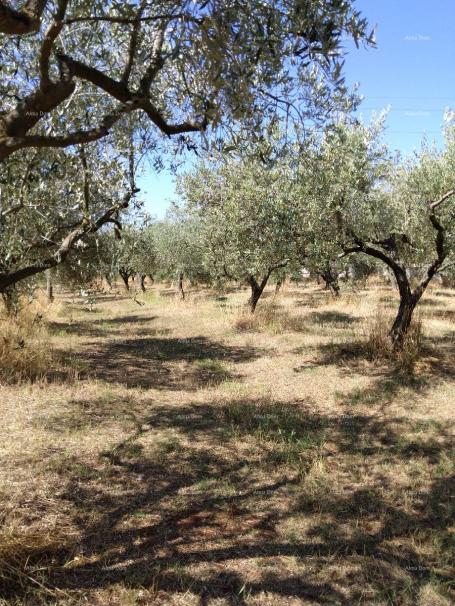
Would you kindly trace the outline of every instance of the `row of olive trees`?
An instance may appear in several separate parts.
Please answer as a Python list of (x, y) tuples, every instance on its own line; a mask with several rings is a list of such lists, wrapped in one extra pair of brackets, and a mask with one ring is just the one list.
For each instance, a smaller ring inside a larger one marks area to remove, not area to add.
[(410, 325), (414, 309), (434, 276), (451, 270), (455, 260), (455, 216), (454, 205), (455, 132), (449, 129), (446, 134), (446, 146), (443, 152), (424, 145), (412, 160), (402, 161), (392, 156), (381, 140), (382, 122), (381, 118), (369, 126), (342, 123), (312, 137), (306, 137), (304, 146), (294, 143), (283, 148), (280, 138), (272, 133), (267, 142), (268, 154), (264, 153), (264, 143), (260, 142), (253, 153), (238, 153), (208, 158), (180, 180), (180, 193), (184, 201), (181, 212), (192, 221), (197, 221), (205, 244), (207, 269), (218, 279), (243, 281), (251, 286), (250, 308), (253, 313), (269, 278), (304, 266), (321, 275), (336, 289), (336, 275), (352, 257), (360, 256), (367, 267), (387, 267), (394, 276), (400, 296), (399, 309), (389, 334), (395, 347), (400, 348)]
[(193, 148), (199, 143), (212, 141), (222, 146), (225, 135), (241, 123), (252, 132), (261, 128), (262, 120), (287, 112), (289, 118), (324, 123), (331, 111), (347, 111), (357, 101), (344, 84), (341, 71), (344, 39), (351, 36), (357, 43), (373, 44), (365, 19), (354, 8), (352, 0), (291, 0), (280, 4), (270, 0), (232, 0), (227, 8), (225, 1), (145, 0), (130, 3), (92, 2), (85, 0), (27, 0), (11, 3), (0, 0), (0, 251), (0, 294), (8, 301), (15, 296), (16, 286), (68, 259), (70, 252), (89, 240), (110, 222), (118, 227), (122, 213), (137, 194), (134, 178), (139, 160), (145, 156), (159, 166), (169, 150)]
[(251, 290), (249, 305), (253, 313), (270, 277), (279, 283), (286, 275), (297, 275), (303, 267), (320, 276), (338, 293), (337, 276), (354, 263), (369, 271), (386, 266), (395, 278), (400, 297), (400, 303), (390, 336), (395, 346), (401, 345), (411, 322), (413, 312), (428, 285), (436, 274), (450, 272), (455, 259), (455, 213), (451, 204), (455, 150), (455, 132), (447, 130), (445, 151), (438, 151), (425, 145), (413, 159), (404, 162), (392, 156), (381, 140), (382, 122), (381, 118), (369, 126), (345, 123), (306, 137), (303, 145), (296, 137), (289, 142), (273, 127), (268, 137), (242, 141), (222, 155), (208, 157), (179, 180), (180, 205), (175, 207), (167, 219), (141, 228), (130, 226), (122, 230), (122, 237), (119, 241), (105, 233), (97, 239), (96, 254), (85, 254), (107, 279), (120, 273), (127, 287), (129, 277), (138, 273), (141, 286), (145, 275), (177, 280), (180, 294), (184, 298), (183, 279), (212, 284), (235, 281), (248, 284)]
[(49, 279), (73, 290), (101, 289), (105, 282), (111, 289), (120, 277), (126, 291), (130, 291), (132, 281), (136, 281), (136, 287), (145, 293), (147, 281), (176, 281), (177, 293), (181, 298), (185, 298), (184, 281), (188, 280), (193, 284), (213, 284), (213, 276), (207, 266), (207, 252), (202, 230), (196, 221), (181, 216), (177, 213), (170, 213), (166, 220), (156, 221), (146, 220), (144, 225), (131, 219), (118, 229), (117, 237), (109, 230), (102, 230), (88, 238), (70, 253), (65, 261), (47, 280), (49, 286)]
[(445, 151), (438, 151), (426, 146), (411, 160), (402, 162), (392, 156), (381, 140), (382, 118), (368, 126), (345, 123), (305, 138), (305, 145), (286, 141), (273, 128), (266, 140), (250, 141), (223, 155), (208, 157), (179, 180), (182, 203), (174, 208), (167, 219), (141, 228), (131, 226), (124, 228), (120, 241), (104, 233), (97, 241), (96, 254), (85, 254), (98, 273), (108, 279), (120, 273), (127, 287), (129, 277), (138, 273), (142, 287), (145, 275), (177, 280), (180, 294), (184, 298), (183, 279), (214, 284), (233, 281), (248, 284), (251, 290), (249, 305), (253, 313), (270, 277), (279, 282), (287, 275), (297, 275), (303, 267), (320, 276), (337, 292), (337, 275), (359, 258), (367, 271), (386, 266), (395, 278), (400, 297), (399, 309), (390, 334), (395, 347), (400, 347), (411, 322), (414, 309), (434, 275), (450, 271), (455, 261), (455, 213), (451, 203), (455, 153), (455, 132), (447, 130)]

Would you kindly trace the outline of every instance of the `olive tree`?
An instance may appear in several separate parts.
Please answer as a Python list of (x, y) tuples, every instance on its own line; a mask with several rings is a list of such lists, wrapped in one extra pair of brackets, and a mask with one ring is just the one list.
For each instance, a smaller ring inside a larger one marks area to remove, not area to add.
[[(29, 176), (30, 150), (40, 150), (46, 159), (50, 149), (67, 150), (70, 164), (78, 146), (108, 139), (113, 154), (124, 156), (141, 141), (154, 150), (161, 142), (173, 139), (177, 147), (194, 148), (195, 141), (192, 135), (204, 132), (211, 125), (214, 141), (218, 143), (233, 124), (240, 121), (256, 129), (264, 117), (285, 112), (299, 119), (323, 120), (329, 110), (346, 109), (353, 101), (342, 79), (342, 40), (347, 35), (357, 42), (373, 43), (372, 36), (367, 33), (367, 23), (354, 8), (352, 0), (286, 0), (277, 4), (271, 0), (233, 0), (227, 4), (221, 0), (139, 0), (135, 2), (90, 2), (86, 0), (28, 0), (11, 3), (0, 1), (0, 163), (13, 159), (19, 165), (15, 173)], [(8, 177), (9, 199), (1, 201), (3, 217), (15, 207), (14, 198), (20, 199), (23, 179), (14, 177), (14, 168)], [(39, 169), (41, 199), (37, 206), (54, 197), (52, 171)], [(85, 169), (81, 163), (72, 167), (67, 176), (77, 187), (83, 182)], [(65, 242), (60, 231), (62, 250), (54, 258), (63, 258), (79, 236), (67, 235)], [(51, 215), (48, 208), (44, 213), (50, 220), (45, 232), (51, 231), (58, 219), (58, 211)], [(20, 213), (31, 223), (35, 217), (26, 204)], [(34, 264), (34, 271), (44, 271), (49, 264)], [(15, 273), (17, 281), (29, 273)], [(92, 226), (102, 218), (97, 216)]]
[(240, 117), (259, 118), (278, 104), (295, 102), (295, 87), (301, 87), (306, 107), (321, 107), (329, 101), (341, 101), (345, 88), (341, 75), (343, 35), (357, 41), (373, 42), (367, 31), (367, 23), (355, 9), (351, 0), (288, 0), (278, 3), (271, 0), (230, 0), (139, 0), (135, 2), (72, 0), (27, 0), (18, 8), (0, 0), (0, 54), (2, 58), (0, 81), (0, 161), (21, 149), (70, 146), (104, 138), (113, 126), (129, 115), (139, 112), (160, 132), (166, 135), (185, 135), (203, 130), (211, 123), (217, 125)]
[(86, 147), (81, 146), (73, 150), (32, 150), (24, 154), (12, 156), (0, 165), (0, 292), (5, 297), (11, 296), (15, 285), (63, 262), (72, 249), (80, 247), (86, 238), (111, 223), (118, 230), (121, 214), (134, 198), (138, 191), (135, 186), (133, 158), (126, 158), (114, 153), (102, 143)]
[[(420, 153), (406, 161), (394, 160), (381, 141), (381, 119), (369, 126), (359, 125), (350, 126), (340, 125), (338, 129), (323, 137), (315, 161), (315, 193), (313, 210), (321, 237), (338, 245), (343, 255), (362, 254), (385, 264), (393, 272), (400, 297), (399, 309), (390, 331), (391, 340), (395, 348), (400, 348), (410, 325), (414, 309), (431, 281), (437, 273), (446, 271), (454, 261), (455, 214), (451, 204), (454, 196), (455, 138), (453, 129), (446, 132), (446, 149), (438, 152), (424, 144)], [(410, 268), (417, 268), (418, 277), (414, 285)]]
[(150, 227), (156, 249), (156, 264), (158, 277), (176, 281), (178, 297), (185, 299), (184, 280), (188, 279), (192, 284), (207, 284), (211, 282), (211, 277), (208, 267), (207, 248), (201, 223), (198, 217), (187, 213), (181, 208), (175, 206), (168, 213), (166, 219), (156, 222)]
[(212, 163), (204, 162), (180, 180), (179, 189), (189, 211), (198, 216), (204, 233), (212, 273), (216, 279), (241, 281), (249, 285), (251, 290), (249, 305), (251, 312), (255, 311), (258, 302), (272, 274), (285, 267), (292, 261), (302, 256), (305, 242), (299, 205), (294, 200), (294, 180), (292, 167), (286, 160), (278, 159), (266, 165), (259, 155), (240, 158), (224, 158)]
[(115, 239), (107, 233), (104, 237), (104, 244), (108, 257), (108, 266), (105, 271), (104, 275), (109, 282), (119, 274), (122, 278), (126, 290), (130, 290), (129, 279), (138, 275), (140, 289), (145, 292), (145, 278), (154, 274), (157, 267), (157, 260), (156, 247), (152, 231), (148, 226), (139, 227), (133, 223), (123, 226), (120, 239)]

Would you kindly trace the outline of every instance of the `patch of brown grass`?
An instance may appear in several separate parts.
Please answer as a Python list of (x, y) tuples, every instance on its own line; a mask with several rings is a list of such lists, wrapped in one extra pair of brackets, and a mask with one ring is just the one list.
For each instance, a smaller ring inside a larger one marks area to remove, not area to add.
[(274, 334), (287, 331), (294, 332), (303, 330), (305, 326), (305, 318), (299, 314), (292, 313), (287, 309), (277, 304), (273, 301), (260, 302), (254, 314), (247, 310), (242, 310), (238, 316), (234, 318), (233, 324), (235, 329), (240, 332), (268, 332)]
[(10, 598), (14, 601), (14, 595), (30, 596), (34, 603), (46, 604), (49, 600), (65, 593), (54, 589), (48, 582), (52, 571), (57, 565), (61, 565), (62, 556), (67, 551), (70, 535), (62, 530), (22, 531), (6, 529), (0, 533), (0, 585), (1, 589), (0, 598)]
[(422, 322), (419, 316), (414, 317), (406, 335), (402, 347), (398, 350), (394, 350), (390, 337), (390, 330), (393, 320), (393, 315), (379, 309), (374, 316), (367, 321), (366, 330), (366, 350), (370, 359), (377, 361), (382, 361), (386, 360), (393, 361), (399, 368), (406, 372), (411, 373), (414, 371), (415, 365), (422, 353), (423, 339)]
[(1, 332), (0, 343), (0, 383), (20, 382), (26, 380), (36, 380), (42, 378), (50, 367), (50, 354), (48, 344), (48, 337), (41, 313), (27, 310), (14, 317), (0, 317)]
[[(89, 361), (89, 371), (77, 382), (43, 382), (4, 385), (1, 389), (0, 406), (5, 437), (0, 445), (0, 509), (5, 527), (0, 542), (1, 606), (127, 606), (132, 605), (201, 606), (285, 606), (321, 603), (416, 606), (446, 606), (453, 601), (452, 578), (453, 512), (451, 506), (451, 483), (454, 469), (453, 444), (453, 325), (430, 305), (422, 306), (424, 360), (435, 342), (432, 365), (416, 364), (412, 381), (396, 371), (397, 361), (367, 353), (368, 327), (374, 326), (372, 352), (380, 349), (391, 318), (375, 325), (377, 304), (385, 296), (395, 305), (395, 291), (378, 287), (334, 299), (310, 283), (260, 301), (256, 316), (247, 315), (247, 330), (232, 330), (236, 315), (248, 296), (246, 290), (227, 293), (222, 299), (205, 290), (181, 303), (157, 294), (159, 285), (148, 290), (140, 307), (126, 296), (99, 295), (96, 314), (89, 312), (82, 300), (56, 293), (61, 310), (52, 334), (52, 347), (66, 356)], [(440, 308), (451, 312), (455, 304), (454, 292), (444, 291)]]

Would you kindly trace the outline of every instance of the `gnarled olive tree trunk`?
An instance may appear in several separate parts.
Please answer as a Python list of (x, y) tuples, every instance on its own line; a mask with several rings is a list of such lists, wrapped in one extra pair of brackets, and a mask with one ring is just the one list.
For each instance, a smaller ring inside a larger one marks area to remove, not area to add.
[(405, 268), (398, 266), (394, 270), (394, 272), (400, 296), (400, 302), (397, 314), (390, 330), (390, 334), (394, 348), (399, 350), (402, 346), (406, 335), (411, 324), (413, 315), (415, 308), (425, 289), (413, 292)]
[(248, 303), (251, 313), (255, 312), (257, 304), (259, 300), (262, 295), (268, 280), (270, 274), (264, 276), (259, 283), (254, 276), (250, 275), (248, 276), (247, 281), (250, 286), (251, 290), (251, 294)]
[(46, 276), (46, 293), (47, 299), (49, 303), (52, 303), (54, 300), (53, 288), (52, 273), (51, 269), (47, 269), (45, 272)]
[(120, 270), (119, 268), (119, 273), (123, 281), (126, 292), (130, 290), (129, 282), (130, 274), (128, 271), (121, 268)]
[(112, 290), (112, 286), (113, 287), (110, 275), (107, 272), (104, 276), (106, 282), (110, 290)]
[(400, 264), (394, 259), (383, 251), (371, 246), (362, 243), (362, 249), (353, 249), (349, 252), (362, 252), (376, 258), (380, 259), (389, 266), (393, 273), (396, 281), (400, 297), (400, 301), (396, 316), (389, 332), (393, 347), (396, 351), (402, 349), (407, 333), (412, 321), (414, 311), (417, 305), (431, 280), (442, 265), (445, 255), (438, 257), (428, 269), (425, 276), (420, 282), (417, 287), (413, 290), (404, 265)]
[(17, 291), (14, 285), (6, 288), (1, 291), (1, 295), (7, 315), (12, 317), (17, 315), (19, 310), (19, 299)]
[(354, 246), (343, 247), (345, 254), (359, 252), (381, 260), (392, 270), (396, 280), (400, 297), (400, 302), (397, 314), (390, 330), (390, 335), (394, 350), (402, 349), (406, 335), (411, 324), (414, 311), (428, 285), (437, 273), (444, 270), (443, 265), (449, 253), (447, 242), (447, 230), (437, 215), (436, 210), (444, 203), (455, 195), (455, 189), (450, 189), (437, 200), (428, 202), (428, 218), (435, 232), (434, 246), (435, 250), (435, 258), (429, 266), (417, 286), (413, 290), (404, 265), (400, 260), (400, 246), (410, 245), (410, 238), (405, 234), (393, 233), (385, 240), (368, 242), (351, 233), (354, 242)]
[(320, 275), (324, 281), (326, 289), (331, 291), (333, 295), (337, 297), (340, 296), (340, 288), (338, 280), (338, 274), (332, 270), (333, 269), (329, 267), (319, 272)]
[(185, 300), (185, 293), (183, 283), (184, 285), (184, 274), (183, 272), (179, 272), (177, 281), (177, 285), (176, 294), (181, 300)]
[(246, 280), (251, 289), (251, 293), (250, 297), (248, 301), (248, 305), (251, 313), (255, 312), (257, 304), (262, 295), (264, 290), (273, 271), (284, 268), (288, 263), (290, 259), (287, 259), (269, 268), (260, 281), (257, 280), (256, 277), (251, 274), (247, 275)]

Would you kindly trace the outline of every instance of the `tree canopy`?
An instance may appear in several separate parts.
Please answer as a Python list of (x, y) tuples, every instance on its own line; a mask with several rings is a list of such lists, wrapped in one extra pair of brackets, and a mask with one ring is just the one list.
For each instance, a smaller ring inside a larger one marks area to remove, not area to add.
[(134, 180), (134, 167), (127, 158), (120, 157), (101, 143), (94, 146), (80, 147), (74, 151), (60, 150), (31, 150), (26, 153), (12, 157), (0, 164), (0, 292), (4, 291), (19, 281), (33, 276), (64, 261), (71, 249), (80, 245), (85, 236), (96, 232), (109, 223), (118, 226), (120, 215), (137, 192)]
[(374, 42), (365, 21), (349, 0), (284, 0), (278, 3), (270, 0), (185, 1), (90, 2), (83, 0), (30, 0), (15, 9), (1, 0), (0, 5), (0, 53), (2, 57), (0, 84), (0, 161), (20, 149), (35, 147), (61, 147), (90, 142), (106, 136), (115, 124), (122, 123), (127, 116), (138, 112), (162, 134), (183, 136), (205, 130), (208, 125), (223, 126), (239, 119), (259, 122), (265, 114), (291, 107), (312, 117), (336, 108), (336, 101), (344, 106), (346, 89), (342, 75), (342, 37), (348, 35), (358, 41)]
[(249, 284), (252, 290), (250, 302), (253, 311), (272, 273), (288, 265), (298, 257), (304, 255), (305, 237), (302, 231), (304, 224), (301, 214), (301, 205), (295, 204), (295, 189), (296, 183), (291, 164), (287, 161), (277, 160), (267, 167), (259, 153), (250, 157), (229, 157), (198, 166), (196, 170), (185, 175), (180, 182), (180, 190), (189, 212), (198, 216), (210, 259), (210, 270), (216, 281), (235, 280)]
[[(56, 189), (51, 172), (45, 168), (26, 185), (28, 203), (13, 212), (22, 194), (11, 182), (14, 166), (28, 176), (33, 150), (42, 150), (42, 157), (34, 162), (68, 164), (66, 179), (82, 191), (87, 169), (76, 160), (83, 145), (87, 156), (98, 155), (109, 164), (123, 166), (125, 180), (131, 182), (131, 161), (136, 166), (144, 156), (161, 163), (167, 142), (173, 141), (171, 150), (195, 147), (193, 135), (209, 131), (211, 141), (216, 145), (242, 125), (249, 133), (261, 128), (263, 123), (286, 114), (301, 123), (308, 121), (324, 122), (337, 111), (348, 111), (355, 100), (343, 80), (343, 37), (351, 37), (358, 43), (374, 44), (366, 21), (348, 0), (284, 0), (277, 3), (270, 0), (222, 0), (174, 0), (119, 2), (89, 2), (85, 0), (35, 0), (11, 3), (0, 0), (0, 161), (8, 175), (8, 191), (0, 196), (1, 227), (15, 258), (21, 257), (19, 274), (11, 264), (12, 255), (0, 260), (2, 291), (23, 278), (45, 269), (62, 259), (78, 239), (96, 230), (107, 221), (119, 220), (118, 175), (111, 179), (109, 191), (113, 191), (113, 202), (84, 217), (84, 227), (64, 232), (63, 226), (75, 225), (65, 188)], [(17, 222), (30, 223), (35, 216), (31, 210), (40, 208), (40, 218), (34, 227), (39, 240), (54, 235), (52, 260), (41, 253), (27, 265), (29, 250)], [(122, 199), (122, 209), (137, 191), (133, 185)], [(60, 219), (63, 212), (69, 223)]]

